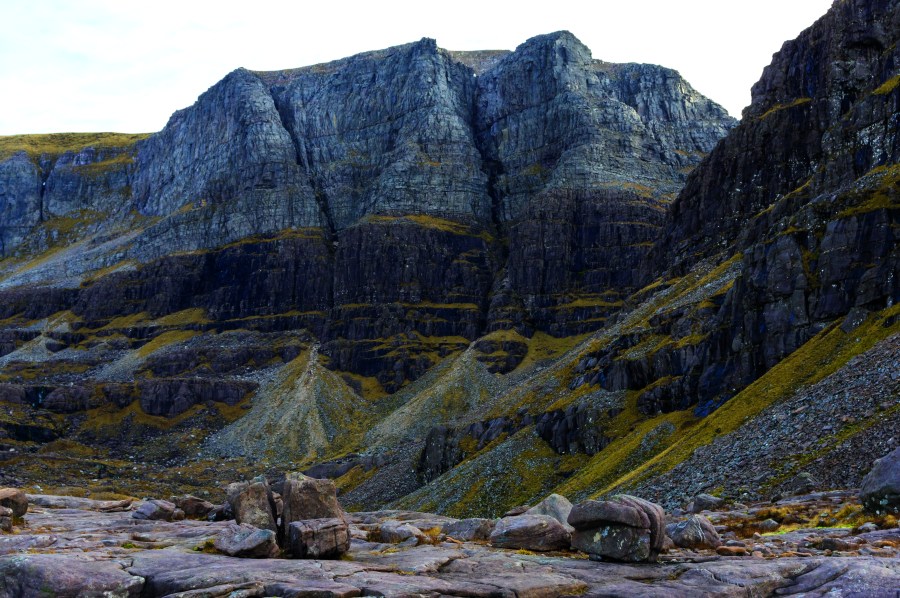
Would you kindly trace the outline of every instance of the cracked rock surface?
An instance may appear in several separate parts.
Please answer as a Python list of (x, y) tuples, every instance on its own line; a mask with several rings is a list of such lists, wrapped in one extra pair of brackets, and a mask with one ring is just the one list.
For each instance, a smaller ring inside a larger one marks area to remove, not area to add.
[[(35, 500), (23, 524), (12, 535), (0, 535), (0, 598), (19, 598), (45, 591), (55, 595), (166, 596), (401, 596), (539, 597), (544, 596), (750, 596), (795, 595), (818, 596), (833, 592), (871, 596), (892, 595), (900, 581), (900, 560), (896, 557), (900, 534), (897, 529), (861, 534), (851, 540), (874, 547), (868, 552), (827, 553), (811, 547), (801, 552), (740, 557), (719, 555), (710, 551), (672, 550), (655, 565), (589, 561), (577, 552), (561, 551), (539, 554), (493, 548), (485, 543), (444, 540), (439, 534), (426, 543), (385, 544), (368, 541), (365, 530), (390, 520), (410, 522), (423, 526), (446, 519), (423, 513), (393, 511), (350, 514), (352, 539), (350, 552), (342, 560), (245, 559), (210, 553), (209, 541), (232, 523), (184, 520), (174, 522), (133, 520), (127, 512), (103, 512), (104, 504), (93, 505), (84, 498), (60, 509), (38, 505), (62, 502)], [(849, 529), (831, 535), (843, 535), (850, 546)], [(790, 533), (803, 536), (809, 529)], [(816, 530), (827, 537), (831, 532)]]

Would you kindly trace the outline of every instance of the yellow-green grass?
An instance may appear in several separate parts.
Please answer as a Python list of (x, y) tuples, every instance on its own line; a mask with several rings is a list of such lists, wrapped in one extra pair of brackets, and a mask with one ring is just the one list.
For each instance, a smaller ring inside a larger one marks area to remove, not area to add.
[(56, 156), (69, 152), (77, 152), (89, 146), (98, 149), (128, 147), (139, 141), (148, 137), (150, 133), (135, 134), (113, 133), (55, 133), (47, 134), (0, 136), (0, 160), (4, 160), (23, 150), (30, 158), (38, 158), (44, 155), (51, 156)]
[(466, 224), (447, 219), (434, 216), (419, 214), (414, 214), (410, 215), (397, 216), (381, 215), (368, 215), (361, 223), (380, 224), (387, 224), (397, 222), (407, 222), (416, 224), (422, 227), (441, 231), (463, 236), (471, 236), (478, 237), (485, 241), (492, 241), (494, 237), (488, 232), (484, 230), (477, 230)]
[(873, 91), (874, 94), (879, 95), (885, 95), (890, 93), (894, 91), (900, 84), (900, 73), (894, 76), (886, 80), (886, 81)]
[(810, 103), (812, 99), (808, 97), (798, 98), (792, 101), (785, 103), (777, 103), (771, 107), (759, 117), (759, 121), (765, 119), (775, 113), (783, 110), (792, 108)]
[(175, 344), (186, 342), (195, 336), (198, 332), (191, 330), (172, 330), (161, 334), (155, 337), (147, 343), (140, 347), (137, 351), (138, 356), (144, 358), (162, 349)]
[(647, 432), (662, 421), (669, 421), (679, 429), (691, 428), (690, 433), (679, 434), (674, 442), (659, 454), (633, 470), (602, 486), (595, 494), (606, 494), (619, 487), (633, 485), (646, 478), (666, 472), (692, 455), (697, 448), (709, 444), (718, 436), (732, 432), (775, 402), (789, 397), (801, 387), (815, 384), (836, 371), (854, 357), (870, 349), (878, 342), (900, 331), (900, 303), (871, 317), (857, 329), (848, 334), (842, 331), (837, 322), (825, 329), (707, 417), (697, 422), (691, 411), (669, 413), (639, 424), (632, 433), (615, 441), (595, 457), (595, 461), (578, 475), (581, 484), (595, 485), (614, 464), (636, 447)]

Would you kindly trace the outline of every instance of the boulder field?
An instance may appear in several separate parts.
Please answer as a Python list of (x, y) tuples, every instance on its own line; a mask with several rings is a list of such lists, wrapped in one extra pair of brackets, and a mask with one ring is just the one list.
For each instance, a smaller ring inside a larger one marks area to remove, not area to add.
[[(530, 508), (524, 506), (499, 519), (456, 519), (427, 513), (397, 510), (347, 513), (339, 506), (333, 483), (292, 473), (271, 484), (265, 477), (229, 485), (225, 504), (189, 519), (176, 505), (195, 504), (195, 497), (177, 497), (172, 501), (98, 501), (77, 497), (30, 495), (4, 488), (3, 495), (26, 500), (27, 511), (0, 539), (0, 598), (26, 598), (42, 592), (57, 596), (185, 597), (264, 596), (298, 597), (407, 596), (530, 597), (553, 596), (761, 596), (841, 594), (891, 597), (900, 583), (900, 531), (895, 518), (863, 513), (852, 493), (836, 492), (792, 496), (776, 503), (736, 504), (699, 497), (689, 507), (712, 507), (693, 514), (679, 508), (668, 514), (659, 506), (628, 494), (573, 505), (557, 494)], [(854, 524), (827, 525), (817, 518), (830, 511), (858, 514)], [(271, 516), (277, 530), (255, 527), (245, 519), (267, 522)]]

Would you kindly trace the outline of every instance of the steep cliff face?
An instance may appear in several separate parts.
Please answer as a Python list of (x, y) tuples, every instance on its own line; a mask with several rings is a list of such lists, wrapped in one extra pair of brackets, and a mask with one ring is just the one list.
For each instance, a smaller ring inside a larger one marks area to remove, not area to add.
[[(900, 189), (899, 2), (844, 0), (775, 56), (753, 91), (753, 101), (738, 126), (670, 69), (602, 63), (567, 32), (540, 36), (509, 52), (451, 53), (429, 40), (292, 71), (232, 73), (150, 139), (117, 140), (84, 149), (3, 154), (4, 236), (14, 255), (0, 263), (0, 396), (9, 407), (0, 422), (12, 447), (60, 438), (147, 454), (160, 461), (251, 454), (336, 476), (349, 502), (493, 514), (556, 490), (577, 498), (637, 488), (674, 503), (685, 493), (722, 487), (727, 494), (757, 496), (792, 486), (808, 464), (826, 473), (841, 454), (863, 462), (866, 442), (889, 449), (900, 416), (890, 383), (867, 389), (865, 380), (886, 380), (900, 329)], [(752, 479), (711, 466), (675, 479), (713, 453), (742, 471), (747, 462), (725, 440), (751, 444), (754, 437), (753, 425), (786, 444), (750, 452), (764, 460)], [(804, 440), (804, 403), (830, 426)], [(840, 467), (828, 482), (856, 484), (860, 467)]]
[(752, 89), (752, 104), (746, 108), (741, 122), (702, 169), (689, 178), (681, 197), (672, 207), (672, 224), (658, 253), (658, 266), (667, 267), (665, 254), (681, 256), (681, 270), (695, 263), (698, 258), (715, 254), (727, 246), (737, 251), (758, 240), (760, 235), (786, 215), (791, 215), (816, 196), (837, 190), (880, 165), (898, 162), (896, 74), (898, 66), (897, 34), (898, 16), (895, 2), (880, 0), (873, 2), (840, 1), (812, 27), (784, 45)]
[(659, 233), (666, 206), (683, 184), (685, 175), (732, 125), (723, 109), (696, 93), (676, 72), (650, 65), (616, 65), (593, 60), (588, 49), (566, 31), (533, 38), (478, 77), (476, 130), (489, 174), (498, 225), (509, 235), (508, 282), (491, 328), (515, 327), (523, 333), (534, 327), (559, 335), (579, 334), (593, 329), (620, 305), (619, 300), (644, 284), (632, 265), (642, 260)]
[(690, 367), (685, 367), (684, 351), (664, 351), (656, 360), (678, 358), (676, 367), (651, 368), (654, 373), (628, 382), (631, 388), (639, 388), (663, 376), (695, 376), (695, 382), (679, 381), (664, 400), (648, 398), (648, 410), (688, 405), (693, 394), (706, 409), (726, 399), (789, 355), (837, 318), (885, 308), (898, 300), (898, 179), (900, 106), (896, 80), (900, 55), (897, 50), (899, 13), (897, 2), (837, 2), (831, 11), (795, 40), (786, 43), (753, 89), (753, 100), (739, 126), (731, 132), (692, 175), (673, 206), (665, 237), (655, 251), (657, 270), (681, 275), (703, 258), (723, 259), (732, 256), (740, 272), (731, 287), (701, 314), (673, 313), (655, 323), (659, 334), (698, 339)]
[(669, 198), (682, 184), (685, 174), (733, 123), (721, 108), (697, 94), (675, 72), (648, 65), (613, 65), (592, 60), (588, 49), (566, 32), (531, 39), (513, 52), (449, 53), (427, 40), (311, 67), (262, 74), (238, 69), (203, 94), (194, 105), (174, 114), (162, 132), (119, 146), (105, 144), (75, 152), (16, 154), (2, 163), (8, 220), (3, 223), (4, 252), (19, 251), (2, 272), (9, 316), (24, 310), (38, 318), (67, 308), (87, 322), (145, 312), (154, 317), (200, 307), (214, 323), (251, 317), (250, 326), (303, 324), (316, 332), (333, 367), (378, 379), (388, 390), (395, 390), (488, 331), (516, 330), (516, 338), (481, 344), (481, 358), (497, 372), (517, 367), (535, 330), (563, 336), (594, 331), (640, 281), (633, 267), (658, 233)]
[[(892, 448), (899, 415), (891, 383), (865, 382), (881, 380), (900, 330), (898, 316), (900, 252), (900, 177), (897, 133), (900, 104), (897, 44), (900, 3), (837, 1), (829, 13), (776, 55), (756, 86), (742, 122), (730, 132), (692, 173), (668, 215), (660, 219), (661, 232), (639, 276), (656, 279), (630, 297), (605, 326), (559, 360), (491, 396), (481, 409), (449, 426), (434, 426), (413, 465), (428, 484), (394, 503), (400, 506), (498, 514), (513, 503), (496, 499), (518, 493), (521, 501), (535, 500), (551, 491), (582, 498), (635, 489), (673, 505), (696, 492), (717, 488), (734, 497), (754, 497), (806, 487), (811, 469), (823, 487), (858, 485), (860, 471), (871, 465), (870, 445), (881, 455)], [(511, 310), (498, 300), (504, 291), (526, 305), (507, 280), (491, 301), (500, 314)], [(567, 479), (553, 481), (560, 471)]]
[(162, 131), (141, 143), (138, 149), (133, 186), (134, 204), (139, 211), (148, 215), (165, 216), (188, 204), (221, 203), (245, 194), (253, 195), (259, 214), (280, 209), (290, 215), (283, 223), (283, 228), (321, 225), (322, 221), (312, 190), (299, 167), (292, 140), (282, 124), (269, 90), (258, 77), (244, 69), (237, 69), (204, 93), (193, 107), (176, 112)]
[(277, 73), (260, 73), (260, 77), (269, 83), (280, 112), (296, 146), (297, 154), (336, 230), (343, 230), (369, 215), (425, 214), (470, 223), (490, 224), (490, 208), (480, 156), (472, 138), (474, 80), (472, 71), (454, 60), (432, 40), (426, 39), (416, 43), (361, 55), (325, 65)]

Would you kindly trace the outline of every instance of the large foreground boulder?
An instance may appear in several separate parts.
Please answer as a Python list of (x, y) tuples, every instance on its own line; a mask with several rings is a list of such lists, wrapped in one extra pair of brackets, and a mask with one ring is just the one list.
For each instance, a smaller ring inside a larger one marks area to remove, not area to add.
[(229, 523), (225, 528), (214, 540), (214, 547), (219, 551), (230, 556), (245, 558), (269, 558), (279, 554), (274, 530), (260, 529), (248, 524)]
[(265, 529), (277, 532), (274, 497), (264, 476), (259, 476), (248, 482), (239, 482), (230, 484), (227, 489), (227, 501), (230, 506), (236, 522), (240, 524), (245, 523), (260, 529)]
[(693, 549), (714, 549), (722, 545), (722, 541), (714, 526), (706, 517), (699, 515), (692, 515), (686, 520), (666, 526), (666, 533), (678, 547)]
[(496, 525), (490, 537), (490, 544), (496, 547), (514, 549), (523, 549), (537, 551), (547, 551), (568, 549), (570, 545), (570, 534), (564, 525), (551, 516), (545, 515), (524, 514), (516, 516), (503, 518)]
[(0, 506), (11, 509), (14, 517), (18, 518), (22, 517), (27, 513), (28, 505), (28, 500), (25, 493), (22, 490), (14, 488), (0, 488)]
[(665, 536), (665, 513), (661, 507), (648, 501), (628, 495), (618, 495), (607, 501), (586, 501), (574, 506), (567, 521), (576, 530), (572, 535), (572, 546), (596, 558), (628, 562), (655, 561), (663, 547)]
[(873, 468), (863, 479), (860, 491), (860, 499), (866, 511), (877, 514), (900, 514), (900, 446), (890, 453), (875, 461)]
[(337, 491), (333, 480), (312, 478), (299, 473), (290, 473), (286, 478), (283, 485), (281, 495), (283, 503), (282, 518), (286, 525), (296, 521), (313, 519), (344, 518), (344, 513), (337, 499)]
[(287, 551), (296, 558), (323, 559), (333, 559), (338, 558), (349, 550), (350, 544), (350, 533), (349, 526), (343, 518), (325, 518), (291, 522), (288, 527), (287, 540)]

